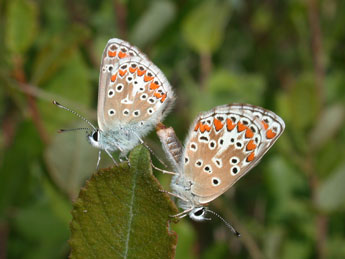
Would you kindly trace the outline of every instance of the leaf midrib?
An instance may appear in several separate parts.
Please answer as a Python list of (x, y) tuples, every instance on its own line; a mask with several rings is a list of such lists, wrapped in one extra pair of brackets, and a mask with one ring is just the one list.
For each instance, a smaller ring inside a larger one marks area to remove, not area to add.
[[(132, 192), (129, 209), (129, 222), (127, 230), (127, 235), (125, 245), (124, 258), (127, 258), (128, 254), (129, 247), (129, 243), (131, 230), (131, 226), (133, 219), (133, 206), (135, 195), (136, 182), (137, 174), (137, 168), (135, 167), (136, 170), (135, 170), (132, 182), (132, 187), (131, 192)], [(137, 166), (140, 163), (136, 163)]]

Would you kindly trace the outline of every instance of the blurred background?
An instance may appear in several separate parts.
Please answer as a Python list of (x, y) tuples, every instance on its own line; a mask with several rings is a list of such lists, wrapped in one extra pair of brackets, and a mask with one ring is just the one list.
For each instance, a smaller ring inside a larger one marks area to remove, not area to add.
[[(177, 258), (345, 258), (345, 129), (344, 125), (345, 83), (345, 2), (334, 0), (245, 1), (241, 0), (172, 0), (158, 1), (124, 0), (102, 1), (84, 0), (80, 1), (6, 0), (0, 2), (0, 211), (0, 258), (67, 258), (71, 205), (85, 181), (95, 170), (98, 152), (87, 143), (84, 132), (57, 134), (58, 129), (85, 125), (77, 118), (53, 105), (51, 101), (55, 99), (95, 122), (100, 58), (107, 41), (114, 37), (122, 38), (139, 47), (165, 74), (176, 91), (177, 101), (173, 111), (163, 123), (173, 127), (183, 142), (191, 122), (198, 113), (222, 104), (241, 102), (262, 106), (280, 115), (286, 121), (286, 131), (257, 167), (227, 192), (211, 204), (211, 208), (233, 224), (242, 235), (239, 239), (234, 237), (221, 221), (216, 218), (207, 223), (197, 223), (184, 219), (173, 227), (178, 233)], [(152, 132), (145, 141), (163, 158), (157, 136)], [(170, 177), (156, 173), (160, 181), (168, 189)], [(109, 165), (109, 159), (103, 154), (103, 166)]]

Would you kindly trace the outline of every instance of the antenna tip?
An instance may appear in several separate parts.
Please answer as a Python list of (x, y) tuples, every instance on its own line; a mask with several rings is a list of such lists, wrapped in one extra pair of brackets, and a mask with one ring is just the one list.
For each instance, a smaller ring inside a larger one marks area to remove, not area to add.
[(234, 233), (237, 237), (241, 237), (241, 234), (239, 232), (235, 231), (235, 233)]
[(56, 132), (61, 133), (62, 133), (66, 130), (63, 129), (61, 129)]

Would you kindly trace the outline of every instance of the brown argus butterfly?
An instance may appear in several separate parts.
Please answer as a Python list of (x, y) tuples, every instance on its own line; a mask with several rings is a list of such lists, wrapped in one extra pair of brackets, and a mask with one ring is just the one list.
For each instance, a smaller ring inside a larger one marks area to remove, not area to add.
[(162, 72), (142, 53), (137, 48), (122, 40), (118, 39), (110, 39), (104, 49), (101, 62), (99, 83), (97, 116), (99, 129), (94, 126), (87, 120), (76, 113), (56, 102), (53, 102), (59, 107), (72, 112), (87, 122), (92, 128), (92, 132), (88, 134), (88, 140), (92, 145), (100, 150), (97, 165), (99, 165), (101, 149), (103, 150), (116, 162), (110, 153), (117, 150), (121, 151), (121, 156), (125, 156), (130, 150), (140, 142), (143, 143), (142, 138), (160, 121), (166, 116), (172, 105), (174, 98), (174, 94), (168, 81)]
[[(175, 216), (181, 218), (187, 215), (194, 220), (199, 221), (205, 220), (205, 212), (210, 212), (220, 217), (219, 215), (209, 210), (205, 206), (226, 191), (257, 164), (264, 155), (281, 135), (285, 127), (284, 121), (274, 113), (259, 107), (247, 104), (231, 104), (216, 107), (208, 112), (201, 113), (193, 123), (185, 142), (185, 148), (181, 147), (171, 128), (157, 131), (164, 149), (176, 170), (171, 182), (172, 195), (178, 198), (178, 206), (184, 210)], [(239, 234), (230, 224), (226, 223), (235, 234)]]

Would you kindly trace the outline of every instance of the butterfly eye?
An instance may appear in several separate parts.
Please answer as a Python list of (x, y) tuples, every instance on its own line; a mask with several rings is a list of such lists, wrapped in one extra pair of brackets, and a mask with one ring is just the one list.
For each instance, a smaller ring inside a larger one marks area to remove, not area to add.
[(96, 142), (98, 142), (98, 131), (95, 131), (92, 135), (93, 140)]
[(204, 208), (202, 208), (194, 212), (194, 215), (199, 217), (200, 216), (204, 214)]

